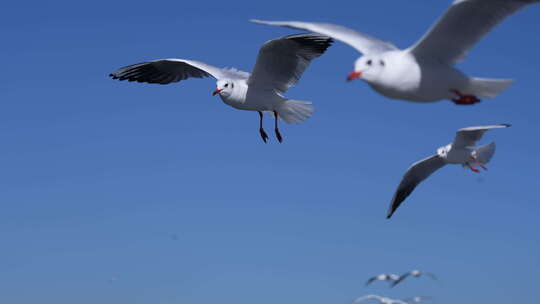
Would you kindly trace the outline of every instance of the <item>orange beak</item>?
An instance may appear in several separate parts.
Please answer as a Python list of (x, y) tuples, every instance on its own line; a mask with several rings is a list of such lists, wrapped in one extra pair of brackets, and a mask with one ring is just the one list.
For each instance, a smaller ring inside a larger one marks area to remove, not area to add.
[(221, 93), (222, 89), (215, 89), (212, 93), (213, 96), (217, 94)]
[(349, 73), (347, 77), (347, 81), (351, 81), (359, 78), (363, 75), (362, 74), (361, 72), (357, 72), (353, 71), (354, 72)]

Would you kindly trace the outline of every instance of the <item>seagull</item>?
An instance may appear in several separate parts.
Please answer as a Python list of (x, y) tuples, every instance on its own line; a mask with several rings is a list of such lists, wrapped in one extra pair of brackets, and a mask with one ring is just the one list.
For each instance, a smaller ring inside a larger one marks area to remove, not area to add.
[(406, 199), (419, 184), (437, 170), (448, 164), (461, 164), (464, 168), (468, 168), (476, 173), (480, 173), (479, 167), (487, 171), (486, 165), (495, 153), (495, 143), (493, 142), (487, 145), (475, 147), (476, 142), (480, 140), (485, 132), (492, 129), (510, 127), (509, 123), (494, 125), (469, 127), (458, 130), (454, 140), (451, 144), (438, 148), (437, 154), (414, 163), (407, 171), (404, 175), (393, 197), (387, 215), (389, 219), (403, 201)]
[[(393, 287), (400, 283), (405, 279), (410, 276), (412, 276), (416, 278), (423, 276), (427, 276), (433, 279), (433, 280), (437, 280), (437, 278), (433, 273), (417, 270), (413, 270), (411, 271), (406, 273), (400, 276), (398, 280), (394, 281), (391, 285), (391, 287)], [(414, 299), (416, 298), (412, 298), (410, 299)]]
[(399, 300), (389, 298), (376, 295), (368, 295), (357, 298), (353, 302), (353, 304), (355, 304), (368, 300), (376, 300), (381, 304), (408, 304), (407, 302)]
[(371, 277), (366, 283), (365, 285), (367, 286), (374, 282), (375, 281), (387, 281), (392, 282), (397, 280), (401, 277), (399, 275), (395, 274), (379, 274), (379, 275)]
[(162, 59), (130, 65), (119, 69), (109, 75), (113, 79), (160, 84), (168, 84), (191, 78), (214, 77), (217, 81), (217, 87), (212, 94), (218, 94), (224, 103), (239, 110), (257, 111), (259, 115), (259, 133), (265, 144), (269, 138), (263, 128), (263, 111), (275, 117), (274, 130), (279, 143), (283, 140), (278, 127), (278, 117), (288, 123), (295, 123), (303, 121), (312, 115), (313, 109), (310, 102), (287, 99), (282, 95), (287, 89), (297, 83), (312, 60), (322, 55), (333, 42), (331, 38), (315, 34), (296, 34), (268, 41), (261, 48), (252, 74), (234, 69), (222, 69), (199, 61), (183, 59)]
[(295, 21), (267, 21), (251, 19), (255, 23), (299, 29), (326, 35), (347, 44), (363, 54), (354, 62), (354, 70), (348, 75), (347, 80), (363, 79), (377, 92), (389, 98), (417, 102), (433, 102), (448, 99), (459, 105), (469, 105), (480, 102), (480, 98), (491, 98), (497, 96), (513, 82), (508, 79), (491, 79), (471, 77), (454, 67), (456, 63), (464, 59), (467, 52), (484, 36), (504, 19), (527, 5), (540, 2), (540, 0), (455, 0), (447, 11), (438, 21), (418, 42), (404, 50), (399, 49), (393, 44), (343, 26), (333, 24)]
[(432, 298), (433, 297), (421, 296), (417, 296), (409, 298), (403, 300), (404, 302), (409, 303), (419, 303), (423, 302), (427, 300), (431, 300)]

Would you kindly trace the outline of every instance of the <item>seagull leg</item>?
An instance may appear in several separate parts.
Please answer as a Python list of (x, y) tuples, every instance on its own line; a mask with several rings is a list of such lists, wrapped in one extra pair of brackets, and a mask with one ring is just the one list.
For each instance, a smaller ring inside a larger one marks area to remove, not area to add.
[(464, 94), (454, 89), (450, 91), (458, 96), (458, 97), (450, 99), (457, 105), (472, 105), (476, 103), (480, 102), (480, 99), (473, 95)]
[(278, 128), (278, 115), (277, 111), (274, 111), (275, 121), (275, 133), (277, 138), (280, 143), (284, 140), (283, 139)]
[(466, 166), (474, 172), (476, 173), (480, 173), (480, 170), (479, 170), (475, 168), (468, 162), (467, 161)]
[(263, 113), (260, 111), (258, 111), (260, 119), (260, 124), (259, 129), (260, 135), (262, 139), (266, 144), (267, 142), (269, 137), (268, 136), (264, 130), (263, 127)]
[(487, 171), (488, 169), (484, 164), (479, 161), (476, 157), (472, 156), (471, 155), (471, 159), (483, 169)]

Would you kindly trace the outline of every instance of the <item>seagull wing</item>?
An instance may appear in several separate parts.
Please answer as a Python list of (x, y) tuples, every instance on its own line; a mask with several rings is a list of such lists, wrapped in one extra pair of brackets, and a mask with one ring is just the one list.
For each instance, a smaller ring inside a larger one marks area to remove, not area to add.
[(380, 296), (376, 295), (368, 295), (357, 298), (353, 302), (353, 304), (365, 301), (365, 300), (374, 299), (380, 302), (381, 303), (383, 303), (384, 298)]
[[(393, 197), (387, 214), (387, 218), (390, 218), (400, 205), (412, 192), (417, 186), (421, 182), (431, 175), (431, 174), (445, 165), (444, 161), (439, 155), (434, 155), (415, 163), (409, 168), (403, 177)], [(395, 286), (399, 282), (399, 278), (393, 285)]]
[(378, 276), (374, 276), (374, 277), (369, 278), (365, 284), (365, 286), (367, 286), (374, 282), (374, 281), (378, 280)]
[(424, 58), (438, 61), (445, 64), (453, 64), (465, 58), (467, 52), (484, 36), (503, 20), (523, 7), (536, 2), (540, 2), (540, 0), (455, 0), (451, 6), (446, 12), (426, 34), (414, 45), (409, 50), (418, 58)]
[(409, 276), (410, 276), (411, 273), (409, 272), (407, 273), (406, 273), (402, 275), (396, 280), (391, 284), (391, 287), (394, 287), (400, 283)]
[(354, 48), (364, 54), (371, 54), (384, 52), (397, 49), (392, 43), (375, 38), (368, 35), (343, 26), (326, 23), (303, 22), (295, 21), (267, 21), (252, 19), (251, 21), (260, 24), (279, 26), (308, 31), (328, 36), (336, 40), (338, 40)]
[(248, 81), (250, 87), (262, 89), (273, 89), (279, 92), (284, 92), (290, 87), (297, 83), (312, 60), (322, 55), (331, 44), (333, 42), (331, 38), (324, 36), (312, 34), (296, 34), (268, 41), (261, 48), (253, 71)]
[(249, 73), (231, 69), (222, 69), (197, 61), (181, 59), (160, 59), (157, 60), (130, 65), (119, 69), (109, 75), (113, 79), (151, 83), (164, 84), (168, 84), (191, 78), (197, 78), (212, 77), (218, 79), (226, 78), (237, 79), (248, 79)]
[(491, 129), (502, 128), (510, 127), (510, 124), (496, 124), (498, 125), (478, 126), (463, 128), (457, 131), (455, 138), (452, 144), (452, 147), (462, 148), (465, 147), (475, 146), (476, 142), (480, 140), (484, 134), (486, 132)]

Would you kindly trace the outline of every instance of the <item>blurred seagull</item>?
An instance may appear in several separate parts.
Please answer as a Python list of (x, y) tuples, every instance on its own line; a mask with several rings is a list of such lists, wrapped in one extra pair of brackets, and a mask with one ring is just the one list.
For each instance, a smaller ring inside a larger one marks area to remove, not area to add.
[(453, 143), (447, 145), (439, 148), (436, 154), (415, 163), (409, 168), (403, 177), (393, 197), (387, 215), (389, 219), (403, 201), (410, 195), (417, 185), (446, 164), (460, 164), (464, 167), (468, 168), (475, 172), (481, 172), (477, 167), (487, 170), (485, 166), (490, 160), (494, 154), (495, 150), (495, 142), (486, 145), (474, 148), (477, 141), (481, 139), (484, 133), (491, 129), (511, 127), (509, 124), (494, 125), (470, 127), (458, 130)]
[(260, 49), (252, 74), (234, 69), (221, 69), (198, 61), (182, 59), (163, 59), (140, 63), (124, 67), (108, 75), (115, 79), (150, 83), (165, 84), (177, 82), (193, 77), (197, 78), (212, 77), (217, 80), (217, 88), (213, 91), (213, 95), (219, 94), (223, 102), (228, 105), (241, 110), (257, 111), (259, 115), (259, 133), (265, 143), (269, 139), (262, 126), (263, 118), (263, 111), (273, 115), (275, 119), (274, 129), (278, 141), (282, 143), (282, 137), (278, 128), (278, 117), (288, 123), (294, 123), (303, 121), (312, 115), (313, 109), (310, 102), (287, 99), (282, 95), (290, 87), (296, 84), (311, 61), (323, 54), (333, 41), (330, 37), (313, 34), (296, 34), (268, 41)]
[(379, 275), (371, 277), (366, 283), (365, 285), (367, 286), (374, 282), (375, 281), (386, 281), (393, 282), (399, 279), (400, 277), (399, 275), (395, 274), (379, 274)]
[(341, 41), (356, 49), (364, 55), (355, 60), (354, 69), (348, 76), (348, 80), (363, 78), (376, 92), (390, 98), (418, 102), (431, 102), (448, 99), (459, 105), (469, 105), (479, 102), (481, 98), (491, 98), (497, 96), (513, 82), (507, 79), (490, 79), (470, 77), (454, 67), (454, 64), (464, 59), (467, 52), (483, 37), (504, 19), (527, 5), (540, 2), (540, 0), (455, 0), (447, 11), (429, 31), (414, 45), (404, 50), (399, 49), (391, 43), (342, 26), (332, 24), (291, 21), (267, 21), (252, 19), (251, 21), (256, 23), (300, 29), (325, 35)]
[(419, 296), (415, 296), (417, 297), (413, 297), (402, 300), (407, 303), (419, 303), (423, 302), (427, 300), (431, 300), (432, 298), (433, 297)]
[[(393, 287), (397, 285), (407, 278), (407, 277), (412, 276), (416, 278), (418, 278), (422, 276), (427, 276), (433, 279), (433, 280), (437, 280), (437, 278), (433, 273), (417, 270), (413, 270), (411, 271), (406, 273), (400, 276), (398, 280), (394, 281), (391, 285), (391, 287)], [(413, 298), (410, 299), (421, 298), (423, 297), (421, 297), (417, 297)]]
[(365, 295), (367, 296), (360, 297), (354, 300), (353, 304), (359, 303), (368, 300), (375, 300), (382, 304), (408, 304), (405, 302), (400, 300), (388, 298), (389, 297), (384, 297), (376, 295)]
[(408, 303), (403, 301), (389, 298), (376, 295), (367, 295), (358, 298), (353, 301), (353, 304), (355, 304), (368, 300), (375, 300), (379, 302), (381, 304), (408, 304)]

